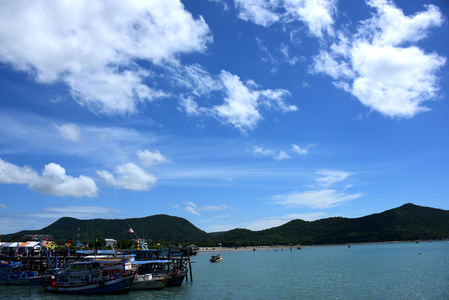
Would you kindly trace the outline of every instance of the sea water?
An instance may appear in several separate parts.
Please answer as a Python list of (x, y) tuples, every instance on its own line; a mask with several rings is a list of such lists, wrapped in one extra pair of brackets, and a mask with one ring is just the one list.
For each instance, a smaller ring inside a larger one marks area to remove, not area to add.
[[(14, 287), (0, 286), (0, 298), (9, 299), (165, 299), (318, 299), (449, 299), (449, 241), (437, 242), (369, 244), (365, 245), (305, 247), (299, 250), (295, 247), (280, 249), (261, 249), (241, 251), (237, 250), (232, 251), (216, 248), (216, 252), (201, 252), (191, 259), (196, 262), (192, 264), (193, 281), (184, 282), (181, 287), (166, 288), (159, 291), (132, 291), (127, 295), (107, 296), (89, 296), (57, 295), (46, 292), (42, 287)], [(210, 255), (218, 253), (224, 258), (222, 262), (214, 263), (209, 262)]]

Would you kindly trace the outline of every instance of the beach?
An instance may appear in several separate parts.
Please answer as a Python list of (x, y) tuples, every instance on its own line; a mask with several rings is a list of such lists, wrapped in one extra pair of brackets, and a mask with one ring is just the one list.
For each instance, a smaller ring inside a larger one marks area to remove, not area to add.
[(235, 247), (199, 247), (199, 252), (219, 252), (242, 251), (267, 251), (271, 250), (275, 251), (292, 250), (297, 250), (305, 248), (316, 247), (326, 247), (341, 246), (362, 245), (389, 244), (412, 243), (416, 243), (437, 242), (441, 240), (413, 240), (411, 241), (396, 241), (374, 242), (357, 243), (335, 244), (311, 245), (287, 245), (265, 246), (257, 246)]

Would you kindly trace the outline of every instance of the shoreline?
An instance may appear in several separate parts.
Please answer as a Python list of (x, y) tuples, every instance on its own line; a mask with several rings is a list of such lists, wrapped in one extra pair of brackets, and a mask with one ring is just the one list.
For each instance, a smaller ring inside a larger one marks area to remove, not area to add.
[(257, 246), (235, 247), (199, 247), (199, 252), (207, 253), (214, 252), (220, 252), (243, 251), (273, 250), (277, 251), (279, 250), (283, 251), (285, 249), (290, 250), (300, 250), (306, 248), (322, 247), (345, 246), (369, 245), (384, 244), (412, 243), (418, 243), (448, 241), (446, 240), (412, 240), (410, 241), (396, 241), (374, 242), (351, 243), (339, 244), (334, 244), (312, 245), (287, 245), (265, 246)]

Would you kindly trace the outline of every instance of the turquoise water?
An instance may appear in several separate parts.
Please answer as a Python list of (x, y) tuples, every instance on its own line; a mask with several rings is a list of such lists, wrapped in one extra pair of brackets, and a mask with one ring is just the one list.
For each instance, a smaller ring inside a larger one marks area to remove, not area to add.
[(225, 259), (219, 263), (209, 263), (209, 257), (215, 253), (203, 252), (192, 258), (196, 263), (192, 264), (193, 282), (184, 282), (181, 287), (167, 288), (160, 291), (131, 291), (128, 295), (110, 296), (62, 296), (47, 293), (41, 288), (0, 287), (0, 298), (17, 299), (149, 299), (449, 299), (449, 241), (439, 242), (403, 243), (361, 245), (321, 247), (307, 247), (300, 250), (294, 249), (245, 251), (219, 252)]

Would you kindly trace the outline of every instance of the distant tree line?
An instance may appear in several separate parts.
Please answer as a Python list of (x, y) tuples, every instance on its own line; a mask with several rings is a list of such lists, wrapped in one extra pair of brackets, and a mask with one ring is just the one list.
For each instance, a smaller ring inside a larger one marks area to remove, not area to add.
[[(3, 236), (3, 240), (16, 241), (25, 235), (42, 234), (52, 234), (58, 244), (65, 244), (68, 238), (72, 238), (72, 244), (76, 239), (80, 227), (80, 239), (83, 244), (91, 246), (97, 239), (97, 247), (105, 247), (104, 238), (111, 238), (117, 240), (121, 249), (136, 247), (133, 241), (137, 236), (148, 239), (151, 248), (181, 244), (185, 246), (193, 243), (201, 247), (214, 247), (220, 245), (227, 247), (240, 247), (270, 245), (305, 245), (332, 244), (430, 239), (444, 239), (449, 237), (449, 211), (410, 204), (406, 204), (400, 207), (377, 214), (352, 219), (340, 217), (333, 217), (310, 222), (301, 220), (293, 220), (281, 226), (259, 231), (255, 231), (239, 228), (223, 232), (207, 233), (196, 227), (188, 221), (182, 218), (164, 215), (156, 215), (143, 218), (120, 220), (105, 220), (101, 219), (87, 220), (81, 220), (65, 217), (40, 230), (30, 231), (23, 231), (13, 234)], [(128, 232), (131, 225), (135, 234)]]

